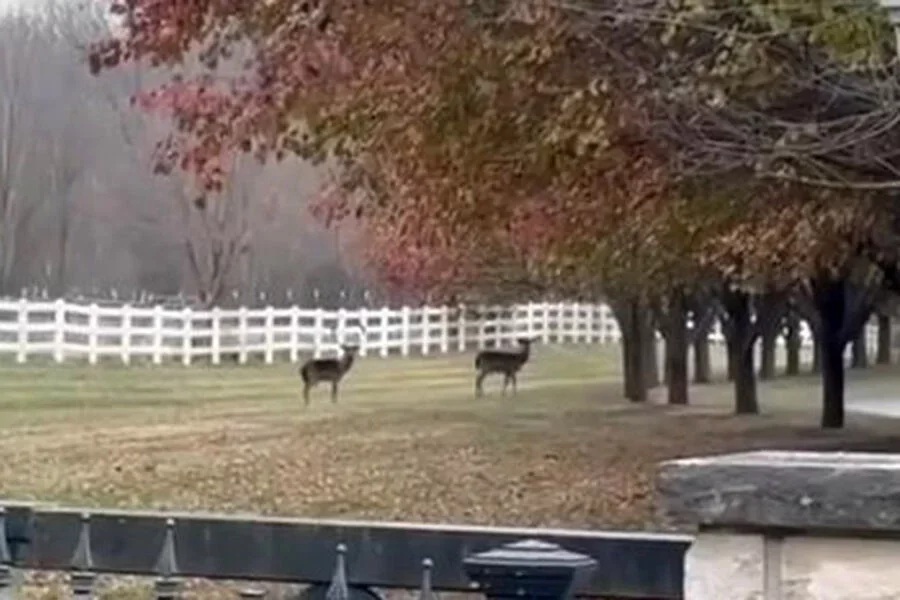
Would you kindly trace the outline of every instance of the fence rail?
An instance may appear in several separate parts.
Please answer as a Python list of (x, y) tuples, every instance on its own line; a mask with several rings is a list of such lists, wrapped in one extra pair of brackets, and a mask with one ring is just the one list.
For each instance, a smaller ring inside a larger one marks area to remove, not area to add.
[[(94, 587), (96, 573), (157, 577), (157, 590), (173, 590), (185, 577), (260, 582), (302, 583), (325, 588), (336, 583), (361, 589), (417, 589), (423, 584), (423, 569), (427, 569), (428, 587), (436, 591), (479, 591), (466, 562), (479, 556), (482, 563), (491, 559), (483, 554), (502, 547), (508, 549), (491, 568), (494, 578), (501, 574), (506, 560), (513, 589), (536, 584), (546, 586), (574, 554), (593, 560), (597, 566), (579, 586), (579, 595), (623, 599), (679, 600), (683, 597), (684, 555), (692, 540), (690, 536), (653, 533), (483, 527), (450, 525), (273, 518), (78, 509), (8, 502), (0, 512), (0, 572), (0, 599), (12, 579), (12, 569), (69, 571), (72, 586)], [(509, 544), (524, 541), (524, 555), (510, 557)], [(546, 593), (517, 595), (521, 597), (555, 597)], [(553, 566), (553, 574), (542, 570)], [(554, 553), (551, 544), (563, 551)]]
[[(16, 301), (0, 301), (0, 354), (14, 355), (20, 364), (35, 356), (51, 357), (58, 363), (78, 356), (95, 365), (100, 359), (115, 358), (126, 364), (138, 358), (158, 364), (176, 359), (186, 365), (201, 361), (219, 364), (225, 359), (243, 363), (260, 357), (266, 364), (285, 359), (296, 362), (302, 354), (318, 356), (337, 351), (342, 342), (359, 345), (361, 355), (399, 355), (443, 353), (512, 345), (519, 336), (536, 337), (541, 343), (618, 343), (621, 332), (610, 308), (603, 304), (563, 303), (531, 303), (508, 306), (389, 308), (346, 310), (306, 309), (301, 307), (222, 310), (167, 309), (162, 306), (148, 307), (83, 305), (62, 300), (39, 302), (24, 299)], [(713, 344), (725, 341), (718, 323), (709, 334)], [(811, 346), (811, 334), (804, 323), (801, 335), (804, 347)]]

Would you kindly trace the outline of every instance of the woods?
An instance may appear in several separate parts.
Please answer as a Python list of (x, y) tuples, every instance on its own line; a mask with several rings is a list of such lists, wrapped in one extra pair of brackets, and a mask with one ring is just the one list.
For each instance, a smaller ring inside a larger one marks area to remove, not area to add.
[[(224, 201), (206, 216), (194, 206), (195, 186), (190, 175), (180, 170), (167, 176), (152, 173), (155, 141), (173, 128), (166, 116), (148, 113), (131, 102), (137, 90), (169, 80), (172, 70), (137, 63), (93, 78), (88, 71), (86, 51), (92, 41), (111, 34), (106, 2), (91, 2), (83, 6), (60, 0), (35, 0), (20, 8), (0, 8), (0, 296), (35, 295), (131, 299), (149, 292), (160, 295), (216, 296), (226, 305), (259, 303), (261, 293), (285, 301), (312, 301), (316, 269), (328, 268), (342, 272), (347, 293), (364, 286), (358, 266), (346, 260), (340, 265), (338, 243), (304, 208), (322, 176), (298, 158), (278, 165), (247, 165), (233, 172), (223, 199), (247, 194), (250, 202), (241, 219), (240, 203)], [(216, 260), (210, 244), (227, 245), (241, 239), (241, 228), (251, 233), (244, 252), (230, 261)], [(335, 292), (328, 301), (340, 301)]]
[[(358, 249), (381, 280), (420, 297), (466, 300), (554, 293), (582, 299), (606, 298), (619, 308), (624, 332), (625, 395), (636, 402), (644, 399), (655, 368), (644, 349), (652, 323), (666, 341), (664, 369), (671, 404), (688, 404), (688, 347), (694, 344), (702, 367), (703, 341), (686, 323), (703, 324), (703, 310), (715, 310), (725, 323), (737, 414), (757, 414), (756, 372), (772, 377), (772, 339), (782, 326), (795, 332), (799, 314), (811, 325), (820, 344), (823, 427), (843, 427), (844, 352), (876, 307), (876, 297), (898, 290), (898, 205), (890, 190), (896, 189), (896, 48), (886, 15), (875, 5), (822, 2), (811, 6), (760, 2), (622, 3), (588, 0), (566, 5), (546, 0), (391, 2), (275, 0), (262, 4), (138, 0), (112, 3), (124, 30), (94, 45), (90, 62), (95, 72), (115, 71), (129, 64), (204, 65), (140, 92), (145, 108), (173, 115), (178, 131), (162, 138), (157, 158), (161, 170), (185, 169), (213, 196), (223, 188), (231, 152), (242, 151), (275, 161), (291, 153), (335, 168), (335, 176), (319, 194), (313, 212), (330, 226), (361, 230)], [(230, 76), (219, 66), (242, 44), (253, 49), (245, 70)], [(752, 348), (762, 340), (762, 365), (756, 365)], [(788, 370), (798, 371), (795, 349)]]

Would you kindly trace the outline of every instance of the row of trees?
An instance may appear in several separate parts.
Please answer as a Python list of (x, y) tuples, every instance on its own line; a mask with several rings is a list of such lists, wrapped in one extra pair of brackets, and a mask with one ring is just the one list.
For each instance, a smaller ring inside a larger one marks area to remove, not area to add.
[(242, 159), (229, 174), (229, 184), (207, 211), (195, 205), (194, 181), (183, 171), (155, 177), (151, 169), (155, 141), (172, 129), (170, 121), (131, 105), (136, 90), (166, 81), (171, 73), (137, 64), (93, 78), (87, 69), (85, 51), (91, 41), (111, 33), (106, 7), (100, 3), (73, 3), (66, 0), (32, 0), (16, 8), (0, 7), (0, 295), (19, 295), (22, 288), (40, 287), (56, 297), (72, 292), (115, 288), (125, 296), (142, 289), (165, 295), (182, 291), (208, 302), (232, 302), (235, 289), (245, 303), (265, 292), (279, 296), (292, 287), (307, 296), (333, 278), (338, 288), (352, 286), (353, 264), (341, 257), (335, 236), (304, 211), (296, 210), (318, 188), (321, 178), (317, 170), (297, 158), (276, 166)]
[[(672, 403), (687, 403), (687, 314), (700, 319), (712, 304), (719, 306), (727, 329), (738, 413), (757, 412), (752, 344), (772, 326), (770, 303), (804, 312), (819, 340), (823, 378), (823, 427), (843, 426), (843, 352), (878, 305), (898, 284), (897, 154), (898, 80), (893, 38), (885, 14), (866, 2), (773, 3), (762, 0), (696, 0), (680, 3), (645, 0), (435, 0), (273, 0), (263, 3), (161, 0), (115, 1), (111, 5), (123, 29), (94, 45), (91, 57), (96, 72), (126, 64), (204, 65), (141, 93), (146, 108), (173, 116), (180, 129), (163, 140), (158, 157), (161, 169), (184, 168), (214, 194), (224, 185), (235, 148), (263, 158), (295, 154), (330, 166), (335, 174), (313, 209), (327, 223), (360, 228), (359, 247), (383, 280), (408, 293), (453, 299), (555, 294), (612, 301), (623, 325), (629, 398), (644, 399), (645, 340), (651, 314), (667, 342), (666, 373)], [(220, 68), (239, 46), (252, 56), (236, 75)]]

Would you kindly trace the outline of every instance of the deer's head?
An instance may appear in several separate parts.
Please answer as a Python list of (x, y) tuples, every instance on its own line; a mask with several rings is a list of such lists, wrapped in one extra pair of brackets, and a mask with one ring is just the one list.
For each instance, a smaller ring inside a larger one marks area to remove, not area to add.
[(340, 347), (342, 351), (345, 355), (354, 356), (358, 353), (359, 349), (359, 345), (341, 345)]

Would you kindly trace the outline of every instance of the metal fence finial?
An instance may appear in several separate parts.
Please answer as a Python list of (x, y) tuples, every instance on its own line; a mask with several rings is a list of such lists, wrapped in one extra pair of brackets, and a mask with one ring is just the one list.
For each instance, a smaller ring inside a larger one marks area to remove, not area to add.
[(432, 580), (432, 575), (434, 564), (431, 558), (425, 558), (422, 562), (422, 578), (419, 595), (419, 600), (436, 600), (437, 596), (433, 591)]
[(327, 600), (349, 600), (350, 594), (347, 578), (346, 569), (346, 556), (347, 548), (345, 544), (339, 543), (336, 549), (337, 554), (335, 568), (331, 582), (325, 596)]
[(89, 513), (82, 513), (80, 520), (80, 528), (78, 540), (70, 564), (72, 569), (80, 571), (88, 571), (92, 570), (94, 566), (91, 547), (90, 534), (90, 520), (91, 518)]
[(178, 568), (175, 547), (175, 520), (171, 518), (166, 520), (166, 531), (159, 557), (156, 564), (156, 570), (159, 575), (154, 585), (156, 600), (175, 600), (178, 596), (178, 583), (173, 577), (178, 574)]
[(0, 599), (13, 598), (13, 577), (12, 558), (7, 538), (7, 528), (6, 523), (7, 513), (5, 507), (0, 507)]
[(70, 582), (72, 593), (75, 598), (93, 598), (96, 575), (93, 571), (94, 565), (92, 554), (90, 536), (90, 513), (82, 513), (80, 521), (80, 528), (78, 540), (70, 563), (71, 569)]
[(0, 507), (0, 564), (8, 565), (12, 560), (10, 549), (8, 544), (6, 523), (7, 513), (6, 509), (4, 507)]

